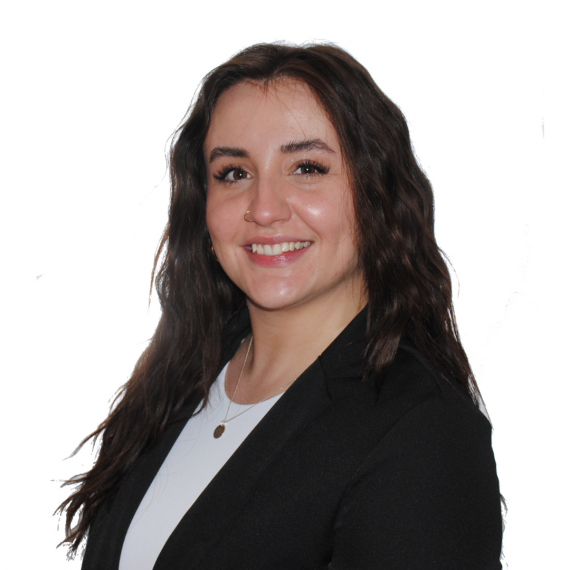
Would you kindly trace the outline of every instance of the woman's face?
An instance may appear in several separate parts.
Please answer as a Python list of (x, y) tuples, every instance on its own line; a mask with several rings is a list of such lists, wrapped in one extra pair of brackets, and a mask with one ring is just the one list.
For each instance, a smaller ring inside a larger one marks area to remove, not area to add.
[(361, 295), (362, 281), (354, 239), (354, 214), (351, 191), (336, 132), (306, 85), (284, 81), (266, 90), (246, 81), (223, 93), (217, 104), (205, 143), (205, 158), (208, 174), (207, 223), (216, 256), (227, 275), (246, 295), (250, 302), (267, 309), (280, 309), (327, 299), (333, 303), (347, 301), (349, 295)]

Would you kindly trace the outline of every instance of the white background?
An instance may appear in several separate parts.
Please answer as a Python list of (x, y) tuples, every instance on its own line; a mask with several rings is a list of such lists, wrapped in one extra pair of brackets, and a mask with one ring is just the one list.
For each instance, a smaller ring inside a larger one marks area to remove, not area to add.
[(504, 544), (506, 567), (521, 570), (569, 568), (568, 418), (569, 376), (566, 361), (567, 286), (568, 138), (568, 21), (562, 2), (362, 1), (215, 2), (79, 1), (5, 1), (0, 14), (1, 89), (0, 94), (1, 367), (0, 432), (2, 505), (0, 567), (14, 569), (79, 569), (80, 561), (66, 563), (64, 550), (54, 548), (64, 535), (52, 513), (68, 492), (54, 482), (89, 468), (89, 450), (73, 460), (62, 461), (107, 414), (111, 396), (127, 380), (160, 315), (155, 297), (147, 310), (152, 258), (167, 217), (168, 190), (165, 157), (166, 142), (182, 118), (202, 76), (243, 47), (257, 42), (327, 40), (338, 43), (366, 66), (382, 89), (400, 106), (408, 120), (416, 152), (435, 189), (437, 239), (455, 267), (455, 301), (460, 330), (494, 425), (494, 446), (502, 489), (509, 506)]

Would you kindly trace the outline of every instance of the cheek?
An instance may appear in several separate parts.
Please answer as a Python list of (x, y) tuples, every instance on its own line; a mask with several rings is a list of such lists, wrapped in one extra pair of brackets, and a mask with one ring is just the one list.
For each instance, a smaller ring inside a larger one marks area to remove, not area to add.
[(206, 222), (212, 240), (217, 241), (223, 241), (233, 235), (237, 221), (235, 210), (231, 208), (227, 201), (220, 200), (215, 196), (208, 196), (206, 207)]
[(354, 215), (350, 197), (339, 196), (332, 193), (328, 197), (324, 197), (320, 200), (303, 204), (303, 216), (306, 222), (320, 237), (325, 242), (337, 245), (341, 243), (351, 247), (353, 242)]

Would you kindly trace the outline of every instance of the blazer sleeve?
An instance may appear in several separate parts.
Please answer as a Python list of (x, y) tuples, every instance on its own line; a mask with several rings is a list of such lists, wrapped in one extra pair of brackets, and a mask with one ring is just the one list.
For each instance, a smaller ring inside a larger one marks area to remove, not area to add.
[(398, 421), (364, 460), (344, 497), (336, 518), (333, 556), (329, 570), (500, 570), (502, 523), (499, 487), (491, 444), (491, 427), (484, 415), (464, 401), (434, 396), (417, 405)]

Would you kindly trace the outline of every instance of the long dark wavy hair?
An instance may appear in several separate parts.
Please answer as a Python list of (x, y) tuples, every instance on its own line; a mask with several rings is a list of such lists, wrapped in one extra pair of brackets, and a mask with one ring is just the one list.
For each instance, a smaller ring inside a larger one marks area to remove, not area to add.
[[(293, 46), (282, 44), (259, 44), (245, 49), (208, 74), (184, 122), (174, 136), (170, 154), (171, 197), (168, 222), (155, 259), (153, 275), (162, 309), (161, 319), (147, 349), (141, 355), (128, 382), (122, 388), (108, 417), (79, 446), (101, 437), (100, 451), (92, 469), (65, 482), (77, 487), (57, 511), (66, 515), (66, 540), (74, 554), (99, 510), (111, 504), (118, 488), (139, 456), (156, 444), (166, 428), (174, 422), (187, 402), (206, 398), (221, 364), (224, 331), (229, 318), (245, 306), (245, 296), (229, 279), (211, 254), (206, 217), (207, 182), (203, 146), (217, 101), (223, 92), (242, 81), (252, 81), (266, 87), (282, 79), (306, 83), (335, 127), (351, 180), (357, 227), (356, 238), (368, 295), (367, 366), (379, 382), (393, 360), (404, 333), (446, 378), (458, 384), (477, 403), (480, 397), (470, 365), (460, 342), (453, 311), (450, 275), (434, 235), (434, 204), (432, 188), (414, 155), (406, 122), (400, 109), (380, 90), (364, 67), (345, 51), (331, 44)], [(80, 522), (72, 529), (72, 522), (77, 514)]]

